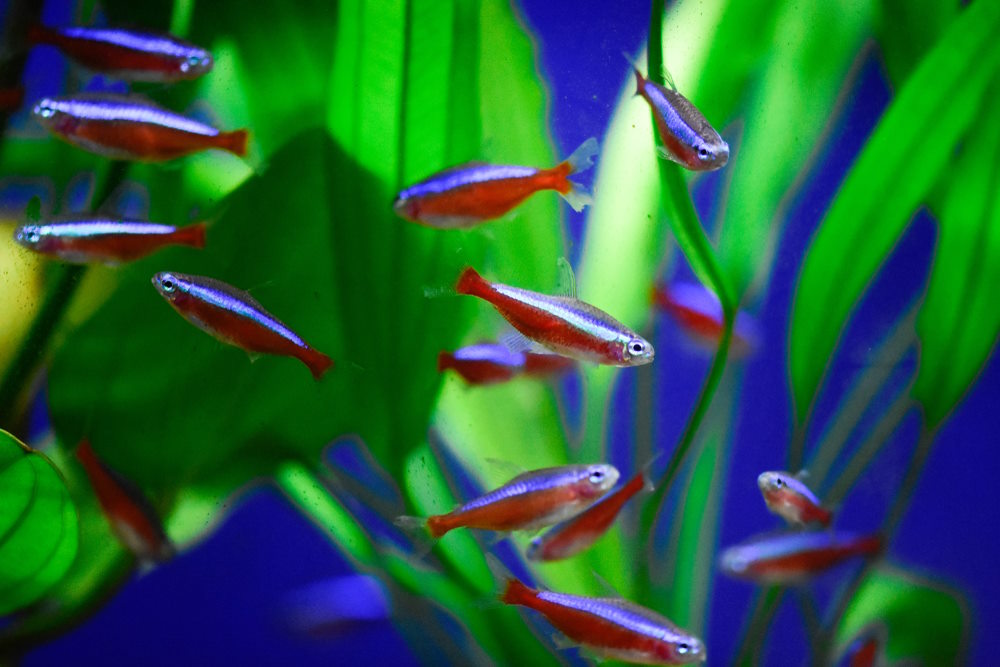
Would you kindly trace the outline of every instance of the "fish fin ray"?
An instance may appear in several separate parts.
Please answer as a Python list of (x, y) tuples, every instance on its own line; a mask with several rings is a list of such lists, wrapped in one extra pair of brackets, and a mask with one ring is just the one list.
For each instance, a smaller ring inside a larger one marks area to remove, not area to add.
[(557, 288), (557, 294), (577, 299), (577, 290), (575, 274), (571, 265), (565, 257), (559, 257), (557, 261), (557, 265), (559, 272), (559, 278)]
[(563, 161), (569, 168), (568, 174), (577, 173), (590, 168), (594, 163), (594, 158), (600, 150), (596, 137), (591, 137), (586, 140), (568, 157)]

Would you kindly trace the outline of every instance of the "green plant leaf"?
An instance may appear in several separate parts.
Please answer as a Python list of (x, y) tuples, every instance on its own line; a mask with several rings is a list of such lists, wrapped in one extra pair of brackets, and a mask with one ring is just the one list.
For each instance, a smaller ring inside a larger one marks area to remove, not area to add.
[(64, 576), (76, 556), (79, 538), (77, 512), (62, 478), (46, 457), (22, 443), (5, 431), (0, 431), (0, 615), (9, 613), (35, 601)]
[(995, 81), (991, 89), (990, 102), (984, 106), (977, 122), (976, 139), (963, 147), (940, 215), (940, 235), (926, 297), (917, 319), (917, 331), (920, 341), (920, 358), (913, 395), (922, 404), (927, 425), (932, 429), (942, 422), (970, 387), (992, 351), (1000, 331), (1000, 310), (996, 306), (996, 287), (1000, 282), (1000, 82)]
[(865, 578), (850, 604), (837, 629), (837, 642), (842, 645), (847, 643), (869, 623), (882, 623), (887, 629), (886, 655), (891, 660), (915, 659), (927, 665), (962, 664), (962, 655), (968, 631), (968, 612), (964, 600), (955, 592), (935, 583), (919, 579), (905, 571), (885, 565), (874, 568)]
[(785, 204), (804, 173), (809, 158), (816, 153), (849, 67), (856, 58), (870, 22), (868, 2), (838, 0), (834, 2), (804, 3), (787, 3), (778, 15), (775, 33), (781, 36), (771, 46), (769, 59), (746, 104), (742, 136), (726, 169), (730, 182), (728, 194), (724, 199), (719, 232), (719, 259), (737, 301), (765, 281), (783, 227)]
[(874, 25), (876, 35), (890, 80), (897, 85), (902, 85), (925, 53), (932, 47), (958, 14), (962, 3), (957, 0), (926, 0), (916, 3), (905, 0), (879, 0), (875, 2)]
[(976, 115), (984, 92), (1000, 58), (1000, 43), (994, 37), (1000, 29), (1000, 4), (977, 2), (966, 9), (917, 68), (884, 115), (845, 180), (809, 248), (799, 278), (789, 338), (790, 369), (797, 424), (802, 424), (815, 396), (842, 329), (857, 300), (902, 233), (909, 219), (945, 167), (951, 164), (953, 149)]

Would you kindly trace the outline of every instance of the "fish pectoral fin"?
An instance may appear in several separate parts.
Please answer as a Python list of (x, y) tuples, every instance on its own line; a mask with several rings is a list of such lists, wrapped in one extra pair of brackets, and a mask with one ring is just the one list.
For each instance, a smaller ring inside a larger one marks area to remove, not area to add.
[(666, 159), (679, 164), (683, 164), (664, 147), (657, 145), (656, 148), (657, 155), (662, 159)]
[(567, 650), (579, 648), (579, 645), (573, 642), (563, 634), (555, 632), (550, 637), (553, 644), (557, 650)]
[(557, 265), (559, 273), (557, 287), (557, 295), (573, 298), (577, 298), (577, 290), (575, 274), (571, 265), (566, 257), (559, 257), (557, 261)]
[(613, 585), (600, 575), (597, 571), (592, 569), (591, 571), (592, 575), (597, 581), (606, 594), (606, 596), (622, 600), (626, 599)]
[(247, 350), (246, 352), (249, 359), (251, 363), (256, 362), (262, 356), (260, 353), (254, 352)]

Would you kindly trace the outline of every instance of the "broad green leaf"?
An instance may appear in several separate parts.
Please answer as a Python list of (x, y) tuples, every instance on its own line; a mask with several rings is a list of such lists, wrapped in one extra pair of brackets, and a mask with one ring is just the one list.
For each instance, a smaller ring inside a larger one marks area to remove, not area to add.
[(926, 422), (932, 430), (945, 418), (970, 387), (992, 351), (1000, 331), (1000, 311), (996, 304), (996, 286), (1000, 284), (1000, 83), (995, 81), (979, 119), (975, 140), (963, 146), (940, 216), (940, 235), (926, 297), (917, 320), (917, 330), (920, 341), (920, 359), (913, 395), (923, 406)]
[(773, 44), (763, 74), (747, 100), (742, 136), (726, 169), (730, 180), (728, 195), (724, 199), (719, 236), (719, 260), (738, 301), (750, 290), (765, 280), (783, 228), (785, 205), (794, 184), (801, 179), (810, 157), (816, 153), (850, 65), (857, 56), (869, 24), (869, 4), (853, 0), (838, 0), (829, 2), (787, 3), (779, 14), (775, 34), (781, 36)]
[(79, 536), (77, 512), (62, 478), (46, 457), (25, 445), (5, 431), (0, 431), (0, 615), (7, 614), (35, 601), (64, 576), (76, 556)]
[(842, 645), (847, 643), (868, 624), (875, 622), (883, 624), (887, 631), (886, 655), (891, 660), (915, 659), (926, 665), (947, 665), (962, 664), (962, 652), (968, 631), (968, 612), (965, 602), (957, 593), (932, 582), (919, 579), (904, 571), (885, 565), (876, 568), (865, 578), (837, 628), (837, 642)]
[(958, 0), (924, 0), (918, 3), (907, 0), (878, 0), (875, 4), (874, 28), (889, 78), (895, 85), (902, 85), (925, 53), (932, 47), (958, 14), (962, 3)]
[(934, 183), (952, 160), (952, 151), (977, 113), (983, 93), (1000, 60), (1000, 43), (994, 37), (1000, 29), (1000, 3), (984, 3), (970, 5), (926, 57), (891, 104), (842, 185), (807, 252), (798, 282), (789, 339), (790, 369), (797, 423), (802, 424), (815, 396), (842, 329), (858, 299), (902, 233), (908, 221)]

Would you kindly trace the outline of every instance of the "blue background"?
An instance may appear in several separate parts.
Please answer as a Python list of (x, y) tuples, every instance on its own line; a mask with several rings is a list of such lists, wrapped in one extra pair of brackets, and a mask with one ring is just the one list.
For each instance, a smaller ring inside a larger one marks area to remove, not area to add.
[[(245, 664), (414, 663), (414, 656), (389, 622), (369, 624), (343, 636), (312, 640), (291, 635), (280, 620), (280, 604), (289, 590), (349, 571), (348, 563), (277, 493), (265, 487), (248, 495), (213, 537), (165, 566), (133, 580), (86, 624), (28, 655), (24, 665), (81, 664)], [(751, 307), (764, 328), (763, 345), (746, 363), (719, 541), (723, 547), (776, 525), (762, 509), (755, 481), (759, 471), (784, 467), (790, 424), (785, 337), (791, 299), (802, 256), (821, 216), (857, 152), (887, 104), (891, 94), (876, 53), (871, 53), (859, 69), (846, 105), (834, 113), (835, 126), (825, 150), (792, 203), (767, 295)], [(973, 391), (939, 435), (908, 513), (890, 550), (890, 560), (959, 590), (970, 603), (971, 664), (988, 664), (1000, 648), (1000, 642), (988, 629), (1000, 626), (1000, 578), (996, 574), (998, 547), (994, 526), (1000, 486), (994, 482), (997, 459), (994, 449), (1000, 394), (1000, 363), (991, 360)], [(588, 137), (603, 134), (627, 70), (620, 52), (640, 49), (648, 25), (648, 1), (588, 2), (548, 0), (525, 2), (524, 14), (539, 47), (541, 70), (549, 85), (551, 120), (559, 153), (566, 155)], [(932, 220), (921, 212), (872, 287), (844, 337), (816, 414), (821, 427), (871, 350), (895, 318), (924, 287), (936, 231)], [(898, 485), (918, 431), (912, 413), (840, 509), (838, 525), (861, 531), (875, 528)], [(657, 382), (662, 399), (656, 428), (659, 446), (669, 450), (680, 433), (707, 366), (707, 359), (684, 353), (658, 355)], [(732, 655), (754, 589), (748, 584), (716, 576), (708, 631), (713, 662)], [(805, 657), (805, 639), (796, 608), (786, 601), (769, 640), (766, 664), (801, 664)], [(655, 330), (657, 351), (682, 349), (682, 337), (669, 321), (660, 317)], [(894, 374), (894, 386), (899, 388), (915, 359), (909, 357)], [(585, 216), (570, 213), (569, 228), (577, 240)], [(633, 387), (627, 380), (617, 394), (622, 414)], [(709, 197), (700, 191), (698, 201), (704, 214)], [(810, 442), (822, 431), (814, 427)]]

